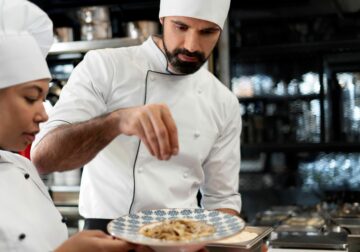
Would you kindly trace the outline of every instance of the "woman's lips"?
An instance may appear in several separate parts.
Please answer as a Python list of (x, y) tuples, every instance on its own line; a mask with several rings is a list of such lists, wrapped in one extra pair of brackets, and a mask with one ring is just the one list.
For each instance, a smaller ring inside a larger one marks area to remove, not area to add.
[(27, 141), (31, 143), (35, 140), (35, 134), (25, 133), (23, 134), (26, 140)]

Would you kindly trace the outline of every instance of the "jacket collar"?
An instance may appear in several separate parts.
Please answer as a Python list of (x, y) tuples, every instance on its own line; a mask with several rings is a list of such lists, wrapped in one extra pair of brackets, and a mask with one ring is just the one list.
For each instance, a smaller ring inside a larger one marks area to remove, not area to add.
[(151, 35), (143, 44), (143, 47), (146, 52), (151, 59), (151, 63), (152, 63), (149, 70), (153, 71), (167, 74), (171, 74), (167, 69), (167, 63), (168, 65), (167, 59), (165, 55), (157, 45)]

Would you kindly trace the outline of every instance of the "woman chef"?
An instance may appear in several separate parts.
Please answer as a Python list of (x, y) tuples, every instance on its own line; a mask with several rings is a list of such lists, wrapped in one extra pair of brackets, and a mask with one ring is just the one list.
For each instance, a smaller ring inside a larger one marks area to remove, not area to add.
[(42, 105), (47, 93), (50, 74), (45, 61), (45, 56), (52, 42), (52, 24), (47, 15), (34, 5), (24, 0), (0, 0), (0, 116), (1, 120), (0, 129), (0, 200), (1, 204), (0, 217), (0, 251), (74, 251), (127, 251), (138, 248), (121, 240), (116, 240), (100, 231), (87, 231), (79, 233), (67, 240), (67, 229), (53, 203), (35, 168), (29, 160), (11, 152), (22, 150), (34, 140), (35, 135), (39, 130), (39, 124), (49, 119)]

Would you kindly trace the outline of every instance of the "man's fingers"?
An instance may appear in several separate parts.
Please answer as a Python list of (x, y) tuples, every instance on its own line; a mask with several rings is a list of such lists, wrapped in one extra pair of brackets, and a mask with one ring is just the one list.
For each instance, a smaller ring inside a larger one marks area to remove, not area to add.
[(142, 126), (143, 125), (140, 125), (138, 130), (139, 132), (139, 136), (141, 140), (145, 145), (152, 156), (156, 155), (155, 154), (146, 137), (146, 135)]
[(177, 128), (174, 120), (169, 110), (168, 109), (164, 109), (161, 115), (168, 132), (170, 145), (172, 155), (177, 155), (179, 150), (178, 135)]
[(147, 141), (146, 141), (148, 145), (157, 158), (160, 159), (160, 152), (158, 140), (151, 121), (150, 120), (147, 115), (140, 117), (140, 121), (142, 128), (142, 129), (145, 134)]
[(172, 153), (170, 146), (169, 136), (168, 131), (161, 115), (162, 111), (161, 110), (159, 111), (151, 111), (149, 112), (149, 116), (155, 132), (159, 146), (160, 150), (160, 155), (162, 160), (166, 160), (169, 159)]

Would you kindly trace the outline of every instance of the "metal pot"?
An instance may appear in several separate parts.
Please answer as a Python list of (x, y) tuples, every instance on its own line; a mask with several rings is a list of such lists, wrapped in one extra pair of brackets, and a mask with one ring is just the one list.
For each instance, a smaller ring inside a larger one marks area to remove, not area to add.
[(71, 27), (57, 27), (59, 28), (55, 28), (55, 38), (56, 42), (69, 42), (74, 40), (73, 35), (73, 28)]
[(92, 24), (102, 22), (110, 22), (110, 16), (108, 7), (104, 6), (91, 6), (89, 7), (84, 7), (79, 9), (78, 14), (81, 23)]
[(126, 23), (126, 33), (127, 37), (136, 38), (141, 38), (145, 39), (149, 37), (151, 35), (159, 34), (159, 26), (158, 22), (152, 21), (147, 21), (143, 20), (141, 21), (135, 21)]
[(78, 14), (79, 19), (81, 24), (81, 40), (91, 40), (104, 39), (108, 39), (112, 37), (112, 31), (109, 11), (108, 7), (104, 6), (96, 6), (98, 7), (92, 6), (94, 7), (86, 7), (79, 9)]

